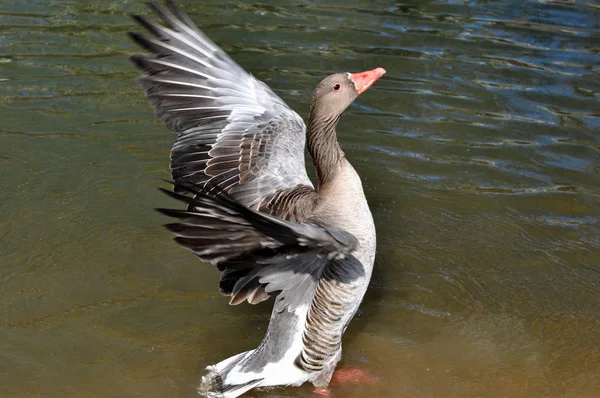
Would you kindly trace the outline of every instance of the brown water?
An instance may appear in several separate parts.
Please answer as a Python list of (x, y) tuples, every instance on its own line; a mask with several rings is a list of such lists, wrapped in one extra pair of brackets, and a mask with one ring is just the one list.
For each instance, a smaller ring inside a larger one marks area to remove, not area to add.
[[(336, 71), (357, 71), (382, 65), (389, 73), (347, 111), (338, 133), (348, 158), (362, 176), (379, 233), (375, 275), (362, 308), (346, 333), (342, 367), (363, 367), (377, 377), (376, 384), (334, 388), (334, 397), (599, 397), (600, 393), (600, 7), (599, 1), (511, 1), (305, 2), (242, 3), (181, 1), (195, 21), (243, 66), (275, 88), (290, 105), (306, 116), (312, 89), (323, 76)], [(0, 6), (0, 179), (0, 397), (193, 397), (204, 366), (257, 345), (265, 330), (271, 305), (230, 307), (217, 291), (218, 272), (173, 243), (154, 207), (175, 205), (156, 191), (159, 178), (168, 178), (168, 156), (173, 136), (157, 122), (134, 80), (136, 73), (126, 57), (137, 51), (124, 34), (134, 28), (127, 13), (148, 13), (141, 1), (1, 1)], [(310, 386), (249, 393), (255, 397), (311, 397)]]

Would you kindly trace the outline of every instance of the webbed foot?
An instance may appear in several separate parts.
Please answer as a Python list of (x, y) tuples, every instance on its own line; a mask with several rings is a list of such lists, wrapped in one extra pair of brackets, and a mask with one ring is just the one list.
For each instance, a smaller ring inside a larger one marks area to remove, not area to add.
[(342, 385), (350, 383), (355, 384), (371, 384), (375, 383), (376, 379), (366, 370), (357, 368), (349, 368), (347, 369), (339, 369), (334, 372), (331, 381), (331, 385)]

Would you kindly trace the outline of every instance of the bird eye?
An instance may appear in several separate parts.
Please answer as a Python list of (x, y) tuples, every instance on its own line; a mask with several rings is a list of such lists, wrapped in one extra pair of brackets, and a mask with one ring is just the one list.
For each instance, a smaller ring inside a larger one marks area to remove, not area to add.
[(337, 90), (336, 91), (340, 89), (341, 85), (338, 83), (333, 86), (333, 90)]

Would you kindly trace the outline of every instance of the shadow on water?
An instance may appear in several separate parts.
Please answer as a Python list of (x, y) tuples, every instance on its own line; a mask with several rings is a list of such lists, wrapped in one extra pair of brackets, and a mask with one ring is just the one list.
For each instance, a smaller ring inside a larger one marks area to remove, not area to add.
[[(360, 173), (378, 229), (378, 253), (371, 287), (345, 338), (342, 367), (363, 367), (377, 378), (375, 384), (342, 386), (333, 390), (334, 397), (548, 397), (596, 397), (600, 395), (600, 138), (600, 4), (596, 1), (530, 1), (288, 2), (181, 2), (193, 19), (244, 67), (273, 87), (295, 109), (305, 117), (314, 85), (326, 74), (384, 66), (389, 73), (345, 113), (338, 134), (348, 159)], [(6, 396), (115, 397), (156, 396), (192, 397), (204, 366), (257, 345), (264, 333), (270, 310), (269, 305), (229, 307), (217, 291), (218, 273), (172, 243), (153, 208), (174, 205), (155, 190), (159, 178), (168, 178), (167, 161), (173, 138), (156, 120), (135, 82), (136, 72), (126, 58), (137, 50), (125, 35), (134, 28), (128, 13), (149, 13), (141, 1), (33, 1), (21, 0), (0, 4), (3, 34), (0, 38), (0, 162), (2, 166), (0, 290), (0, 391)], [(309, 397), (310, 386), (253, 392), (249, 397)]]

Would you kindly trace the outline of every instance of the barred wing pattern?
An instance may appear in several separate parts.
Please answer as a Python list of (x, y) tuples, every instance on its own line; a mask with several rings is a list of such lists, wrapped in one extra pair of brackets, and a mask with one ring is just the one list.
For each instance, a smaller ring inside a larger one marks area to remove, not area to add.
[(165, 25), (158, 24), (140, 16), (133, 17), (154, 36), (146, 37), (136, 33), (129, 33), (133, 39), (153, 55), (135, 55), (130, 58), (144, 73), (139, 80), (158, 116), (177, 136), (171, 155), (172, 176), (175, 181), (202, 187), (215, 187), (229, 194), (232, 198), (249, 207), (259, 208), (263, 199), (272, 197), (279, 192), (297, 188), (314, 190), (305, 168), (304, 153), (306, 127), (301, 117), (291, 109), (265, 84), (251, 76), (199, 30), (178, 7), (169, 1), (170, 10), (151, 4)]

